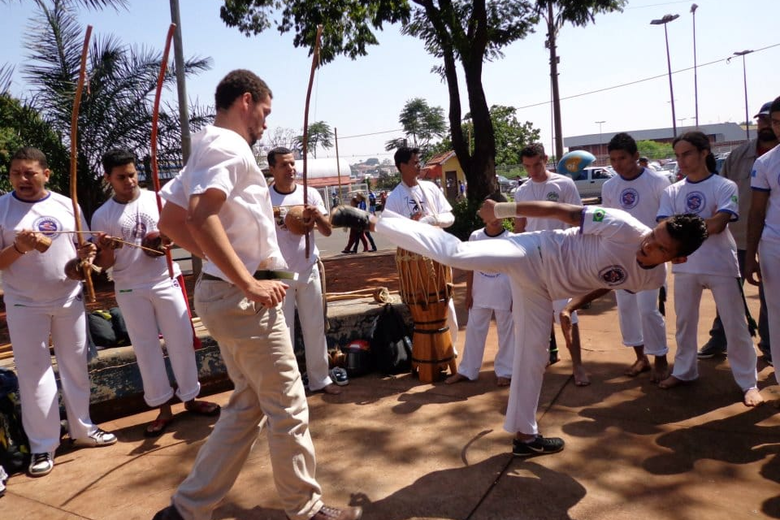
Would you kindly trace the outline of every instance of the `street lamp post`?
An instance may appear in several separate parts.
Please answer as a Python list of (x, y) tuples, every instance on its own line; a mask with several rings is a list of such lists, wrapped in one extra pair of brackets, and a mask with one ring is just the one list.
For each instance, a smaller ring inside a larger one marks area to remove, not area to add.
[[(733, 56), (742, 56), (743, 74), (744, 93), (745, 103), (745, 112), (746, 136), (748, 141), (750, 138), (750, 132), (749, 128), (750, 124), (749, 114), (748, 99), (747, 83), (746, 76), (746, 65), (745, 56), (755, 51), (752, 50), (742, 50), (744, 51), (734, 52)], [(730, 57), (726, 62), (730, 61)]]
[(676, 20), (680, 16), (677, 14), (674, 15), (668, 14), (660, 19), (655, 19), (651, 21), (651, 25), (664, 25), (666, 49), (670, 94), (672, 114), (673, 137), (677, 138), (676, 121), (672, 77), (668, 37), (667, 24), (672, 21)]
[(603, 120), (601, 121), (595, 121), (595, 123), (599, 125), (599, 155), (603, 155), (602, 133), (602, 125), (607, 121)]
[(696, 19), (695, 15), (698, 5), (694, 3), (692, 4), (690, 12), (692, 13), (693, 21), (693, 46), (694, 68), (694, 84), (695, 106), (695, 122), (697, 128), (699, 125), (698, 100), (697, 66), (696, 36)]

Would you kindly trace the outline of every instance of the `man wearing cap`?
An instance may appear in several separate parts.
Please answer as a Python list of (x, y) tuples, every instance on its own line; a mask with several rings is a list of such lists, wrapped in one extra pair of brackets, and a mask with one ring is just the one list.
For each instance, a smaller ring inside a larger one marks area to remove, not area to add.
[[(772, 101), (764, 104), (755, 116), (757, 123), (757, 137), (743, 144), (732, 151), (724, 163), (720, 175), (735, 182), (738, 186), (739, 214), (744, 216), (749, 214), (751, 202), (751, 173), (755, 160), (779, 144), (770, 122), (770, 109)], [(710, 334), (710, 338), (698, 353), (699, 359), (707, 359), (716, 356), (726, 355), (727, 343), (720, 317), (716, 315)], [(759, 320), (759, 348), (764, 356), (764, 360), (771, 364), (770, 337), (763, 286), (759, 284), (760, 307)], [(747, 245), (747, 218), (742, 218), (728, 225), (736, 243), (740, 272), (743, 280), (745, 276), (745, 256)]]

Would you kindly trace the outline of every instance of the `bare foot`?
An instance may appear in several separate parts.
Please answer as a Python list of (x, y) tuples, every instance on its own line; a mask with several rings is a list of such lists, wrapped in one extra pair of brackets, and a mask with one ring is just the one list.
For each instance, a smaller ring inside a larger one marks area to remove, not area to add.
[(577, 367), (573, 367), (573, 374), (575, 385), (581, 387), (590, 385), (590, 381), (589, 376), (586, 371), (582, 365), (578, 365)]
[(469, 381), (469, 379), (465, 376), (461, 374), (457, 373), (454, 374), (445, 379), (445, 384), (451, 385), (452, 384), (458, 383), (464, 381)]
[(502, 377), (498, 377), (496, 383), (497, 387), (505, 387), (510, 386), (511, 382), (511, 379), (509, 378)]
[(624, 375), (631, 377), (636, 377), (640, 374), (644, 372), (649, 371), (651, 367), (648, 359), (645, 355), (641, 359), (637, 359), (631, 366), (631, 367), (624, 372)]
[(668, 362), (665, 356), (656, 356), (653, 368), (651, 374), (651, 382), (658, 383), (666, 379), (670, 376), (670, 371), (669, 367)]
[(746, 407), (753, 407), (761, 404), (765, 401), (757, 388), (751, 388), (745, 392), (743, 401)]
[(669, 377), (663, 380), (658, 383), (659, 388), (664, 389), (670, 389), (675, 387), (684, 383), (685, 382), (673, 376), (669, 376)]
[(341, 394), (342, 390), (341, 388), (334, 383), (332, 383), (328, 385), (319, 390), (320, 391), (326, 394), (331, 395), (337, 395)]

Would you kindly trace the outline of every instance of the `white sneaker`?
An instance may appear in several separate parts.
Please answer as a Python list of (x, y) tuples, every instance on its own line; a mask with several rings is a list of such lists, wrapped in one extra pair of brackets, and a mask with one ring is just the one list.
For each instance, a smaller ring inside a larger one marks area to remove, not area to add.
[(74, 439), (73, 444), (80, 447), (92, 447), (107, 446), (115, 444), (117, 441), (117, 437), (113, 433), (107, 432), (99, 428), (95, 432), (84, 439)]
[(44, 453), (36, 453), (32, 454), (31, 461), (28, 470), (28, 474), (32, 477), (41, 477), (47, 475), (52, 471), (54, 464), (54, 454), (50, 452), (46, 452)]

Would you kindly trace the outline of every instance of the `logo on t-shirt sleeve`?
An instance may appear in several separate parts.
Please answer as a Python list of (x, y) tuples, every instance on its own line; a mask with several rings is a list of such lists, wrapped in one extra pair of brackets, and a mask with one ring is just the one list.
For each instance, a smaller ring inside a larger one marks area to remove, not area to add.
[(593, 222), (601, 222), (603, 221), (606, 214), (606, 212), (602, 209), (598, 209), (593, 212)]

